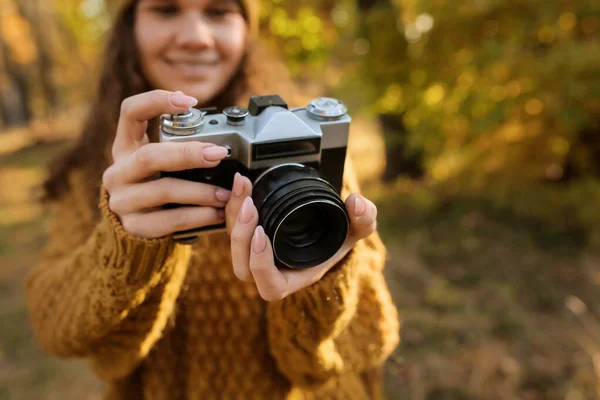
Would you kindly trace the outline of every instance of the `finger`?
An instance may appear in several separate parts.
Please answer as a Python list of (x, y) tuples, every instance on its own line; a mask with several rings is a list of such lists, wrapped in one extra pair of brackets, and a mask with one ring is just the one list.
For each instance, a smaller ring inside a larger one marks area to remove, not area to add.
[(374, 203), (359, 194), (353, 193), (346, 199), (346, 209), (350, 219), (350, 230), (349, 235), (356, 240), (359, 240), (368, 236), (376, 230), (377, 209)]
[(274, 301), (283, 299), (287, 294), (287, 283), (285, 278), (281, 271), (275, 266), (273, 253), (271, 244), (262, 227), (258, 225), (254, 231), (251, 246), (251, 250), (249, 262), (250, 270), (262, 298), (267, 301)]
[(175, 232), (198, 228), (207, 226), (220, 224), (224, 222), (224, 210), (212, 207), (182, 207), (173, 209), (156, 211), (148, 213), (131, 214), (124, 217), (121, 222), (124, 229), (132, 235), (144, 238), (156, 238), (165, 236)]
[(197, 104), (197, 100), (191, 97), (185, 95), (181, 92), (173, 92), (161, 90), (154, 90), (129, 97), (122, 102), (119, 120), (115, 140), (113, 146), (113, 158), (116, 160), (126, 154), (130, 154), (139, 148), (146, 132), (147, 126), (147, 121), (164, 113), (175, 114), (182, 113)]
[(114, 170), (105, 178), (109, 179), (113, 185), (117, 183), (123, 184), (136, 183), (161, 171), (178, 171), (199, 168), (212, 168), (218, 165), (227, 154), (226, 148), (208, 143), (194, 142), (183, 142), (179, 143), (171, 142), (169, 143), (151, 143), (128, 155), (122, 161), (111, 166)]
[(230, 200), (229, 200), (225, 209), (227, 230), (230, 235), (237, 219), (239, 211), (245, 198), (252, 195), (252, 184), (248, 178), (238, 173), (235, 173), (234, 180), (232, 187), (232, 194)]
[(234, 273), (239, 280), (246, 281), (252, 281), (252, 275), (249, 269), (250, 247), (252, 237), (258, 222), (258, 213), (252, 201), (251, 197), (246, 197), (243, 203), (234, 226), (231, 233), (231, 250)]
[(218, 208), (224, 208), (230, 196), (230, 192), (228, 190), (204, 183), (190, 181), (174, 178), (163, 178), (157, 180), (130, 185), (120, 190), (116, 193), (111, 194), (110, 199), (110, 207), (112, 211), (120, 215), (139, 212), (141, 210), (158, 207), (168, 203), (174, 203), (188, 205), (193, 205), (208, 206)]

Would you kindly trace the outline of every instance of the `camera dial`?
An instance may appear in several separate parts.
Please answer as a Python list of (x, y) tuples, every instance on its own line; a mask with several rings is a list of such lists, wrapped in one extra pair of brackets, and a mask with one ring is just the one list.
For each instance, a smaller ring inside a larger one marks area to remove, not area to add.
[(245, 124), (245, 119), (249, 114), (248, 109), (242, 107), (236, 106), (232, 106), (234, 107), (229, 107), (223, 110), (223, 114), (227, 117), (227, 122), (229, 125), (238, 126)]
[(196, 109), (192, 108), (181, 114), (163, 114), (161, 117), (161, 125), (164, 132), (172, 135), (183, 136), (189, 136), (200, 132), (204, 126), (206, 113)]
[(306, 109), (311, 118), (321, 121), (330, 121), (339, 119), (347, 113), (347, 108), (343, 102), (333, 98), (322, 97), (311, 100)]

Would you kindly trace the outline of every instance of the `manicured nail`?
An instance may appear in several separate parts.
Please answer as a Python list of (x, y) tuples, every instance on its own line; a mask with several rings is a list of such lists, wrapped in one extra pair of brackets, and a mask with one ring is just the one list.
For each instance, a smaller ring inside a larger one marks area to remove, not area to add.
[(252, 218), (251, 206), (252, 207), (253, 206), (253, 202), (251, 198), (252, 197), (246, 197), (246, 198), (243, 203), (241, 208), (239, 218), (240, 222), (246, 224), (250, 222)]
[(203, 149), (203, 156), (206, 161), (218, 161), (223, 159), (227, 154), (227, 149), (223, 147), (219, 146), (210, 146), (212, 147), (207, 147)]
[(252, 243), (252, 248), (255, 254), (260, 254), (265, 251), (267, 243), (265, 234), (263, 229), (260, 225), (256, 227), (253, 238)]
[(180, 92), (176, 92), (170, 95), (170, 100), (171, 104), (177, 107), (182, 107), (189, 108), (194, 106), (198, 103), (197, 99), (193, 98), (194, 97), (187, 96)]
[(231, 193), (230, 191), (225, 189), (220, 188), (216, 190), (215, 195), (218, 200), (223, 202), (227, 202), (230, 199)]
[(241, 181), (241, 174), (237, 171), (234, 177), (234, 181), (232, 191), (233, 189), (233, 194), (235, 197), (239, 197), (242, 195), (243, 191), (243, 185)]
[(354, 211), (356, 216), (360, 216), (365, 212), (366, 206), (365, 202), (361, 197), (360, 195), (356, 195), (355, 200), (355, 209)]

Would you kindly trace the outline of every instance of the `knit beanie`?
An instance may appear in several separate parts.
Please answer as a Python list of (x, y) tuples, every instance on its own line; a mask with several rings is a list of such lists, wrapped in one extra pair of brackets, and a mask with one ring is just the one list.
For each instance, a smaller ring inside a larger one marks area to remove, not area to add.
[[(260, 0), (240, 0), (244, 15), (248, 25), (248, 30), (250, 38), (254, 38), (258, 36), (259, 14), (259, 4)], [(132, 3), (135, 0), (105, 0), (108, 12), (114, 17), (126, 6)]]

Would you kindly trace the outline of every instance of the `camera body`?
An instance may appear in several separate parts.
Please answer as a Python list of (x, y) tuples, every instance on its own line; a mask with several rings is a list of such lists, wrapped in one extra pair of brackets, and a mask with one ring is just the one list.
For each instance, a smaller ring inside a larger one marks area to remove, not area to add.
[[(226, 147), (230, 153), (217, 167), (206, 169), (195, 169), (161, 173), (163, 177), (170, 177), (206, 183), (230, 190), (236, 172), (246, 176), (253, 182), (253, 199), (259, 211), (259, 221), (272, 241), (276, 231), (282, 227), (299, 235), (302, 221), (307, 218), (323, 219), (330, 210), (344, 206), (340, 198), (349, 131), (351, 119), (342, 101), (330, 98), (320, 98), (312, 100), (307, 107), (289, 109), (286, 103), (277, 95), (254, 96), (250, 99), (248, 109), (240, 107), (228, 107), (221, 113), (211, 114), (204, 110), (190, 109), (186, 113), (174, 115), (167, 114), (161, 115), (160, 142), (175, 142), (198, 141)], [(174, 233), (175, 239), (184, 243), (195, 239), (199, 232), (222, 230), (225, 224)], [(283, 218), (271, 230), (272, 236), (263, 222), (276, 207), (282, 208)], [(347, 231), (347, 226), (336, 209), (337, 218), (338, 230)], [(278, 200), (275, 190), (283, 193)], [(280, 201), (270, 205), (268, 210), (263, 209), (271, 202)], [(287, 218), (292, 225), (281, 222)], [(333, 232), (320, 232), (331, 236)], [(319, 229), (315, 224), (312, 229)], [(296, 221), (292, 221), (294, 213)]]

